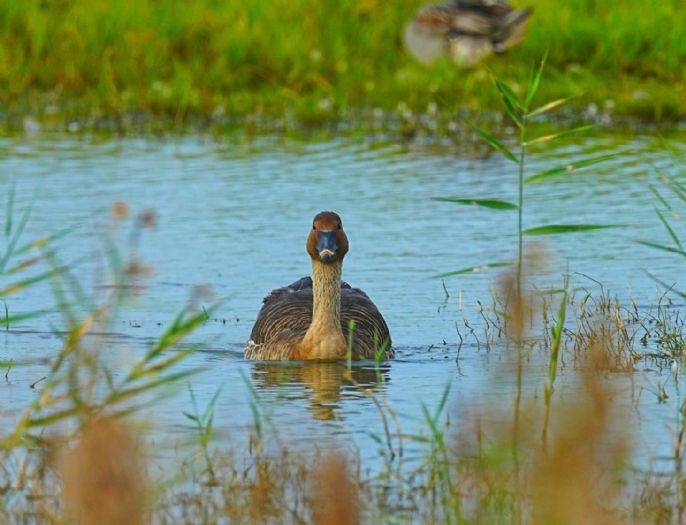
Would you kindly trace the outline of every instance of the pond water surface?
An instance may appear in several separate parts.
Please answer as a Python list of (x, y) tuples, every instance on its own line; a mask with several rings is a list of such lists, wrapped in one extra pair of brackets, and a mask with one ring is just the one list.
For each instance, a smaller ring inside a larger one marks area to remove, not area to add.
[[(436, 279), (433, 275), (478, 264), (512, 260), (515, 253), (515, 215), (430, 200), (434, 197), (449, 196), (516, 199), (514, 165), (495, 155), (472, 155), (446, 143), (399, 144), (363, 138), (303, 140), (272, 137), (221, 142), (188, 136), (171, 140), (75, 138), (67, 135), (0, 138), (0, 183), (4, 191), (15, 183), (17, 208), (33, 207), (25, 238), (40, 237), (77, 224), (77, 229), (57, 243), (60, 262), (78, 262), (76, 273), (87, 291), (96, 289), (102, 272), (103, 232), (111, 221), (112, 202), (125, 201), (133, 213), (150, 208), (156, 212), (156, 230), (144, 232), (136, 253), (155, 270), (142, 291), (130, 299), (106, 341), (116, 363), (133, 362), (191, 298), (199, 285), (209, 287), (222, 305), (190, 340), (203, 342), (197, 352), (179, 366), (205, 368), (189, 381), (202, 408), (221, 387), (215, 414), (216, 442), (242, 446), (253, 423), (248, 382), (253, 386), (281, 441), (309, 448), (337, 444), (359, 450), (363, 458), (376, 458), (379, 445), (369, 435), (382, 433), (381, 417), (373, 401), (343, 379), (344, 365), (257, 363), (243, 361), (242, 351), (264, 295), (309, 273), (309, 261), (303, 245), (316, 212), (335, 209), (342, 217), (351, 245), (344, 267), (344, 280), (365, 290), (386, 317), (399, 358), (383, 366), (379, 377), (371, 364), (355, 364), (354, 378), (384, 396), (407, 434), (424, 429), (421, 405), (436, 406), (450, 382), (449, 410), (454, 414), (467, 407), (510, 404), (515, 380), (505, 372), (503, 352), (480, 350), (473, 339), (465, 337), (457, 364), (457, 329), (466, 317), (478, 330), (481, 325), (477, 302), (490, 303), (493, 274), (483, 273)], [(681, 176), (674, 155), (654, 147), (656, 140), (648, 135), (613, 139), (598, 135), (553, 151), (536, 153), (528, 169), (531, 174), (589, 155), (619, 151), (617, 159), (551, 182), (527, 187), (525, 227), (554, 223), (622, 224), (622, 228), (540, 239), (549, 254), (549, 271), (540, 277), (540, 285), (560, 286), (564, 270), (572, 272), (572, 284), (596, 290), (595, 279), (625, 302), (634, 299), (642, 309), (654, 304), (661, 288), (644, 271), (686, 288), (682, 259), (638, 244), (637, 240), (669, 241), (654, 211), (657, 202), (648, 185), (658, 180), (657, 172)], [(626, 394), (627, 408), (636, 406), (641, 418), (635, 435), (647, 459), (670, 451), (675, 410), (673, 403), (659, 404), (650, 389), (663, 376), (639, 363), (636, 374), (617, 374), (616, 383)], [(60, 348), (58, 313), (43, 318), (23, 321), (0, 333), (0, 361), (47, 359)], [(6, 429), (41, 389), (29, 387), (46, 372), (43, 364), (13, 368), (0, 385), (0, 422)], [(171, 445), (194, 433), (182, 412), (190, 410), (190, 395), (182, 389), (153, 406), (145, 415), (154, 418), (157, 439)], [(50, 286), (42, 283), (6, 299), (10, 313), (55, 307)], [(544, 372), (529, 376), (525, 389), (542, 395)], [(573, 381), (563, 369), (561, 382)], [(120, 236), (126, 248), (126, 229)]]

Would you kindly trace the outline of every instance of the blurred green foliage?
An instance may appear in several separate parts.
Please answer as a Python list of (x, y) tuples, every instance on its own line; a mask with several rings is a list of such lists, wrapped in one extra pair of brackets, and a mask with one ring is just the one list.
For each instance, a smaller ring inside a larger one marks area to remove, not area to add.
[[(336, 120), (364, 110), (396, 111), (399, 105), (423, 113), (432, 102), (441, 110), (500, 111), (486, 66), (462, 71), (446, 61), (428, 69), (414, 62), (401, 45), (404, 27), (424, 2), (417, 0), (327, 0), (319, 2), (300, 0), (30, 0), (5, 0), (0, 3), (0, 102), (9, 116), (58, 114), (64, 117), (110, 117), (137, 111), (183, 120), (189, 117), (263, 115), (270, 117), (290, 116), (303, 121)], [(524, 81), (545, 51), (549, 51), (546, 85), (541, 89), (542, 100), (583, 93), (576, 103), (576, 109), (594, 103), (601, 109), (610, 102), (615, 114), (639, 117), (646, 120), (673, 120), (686, 115), (686, 17), (681, 0), (669, 0), (649, 5), (643, 0), (530, 0), (517, 3), (535, 7), (527, 38), (507, 54), (491, 58), (486, 64), (496, 76), (510, 82)]]

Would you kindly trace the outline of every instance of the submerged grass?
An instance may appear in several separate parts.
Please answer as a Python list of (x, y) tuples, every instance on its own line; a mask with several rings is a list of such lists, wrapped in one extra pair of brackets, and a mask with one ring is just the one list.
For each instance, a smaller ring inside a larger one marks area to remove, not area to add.
[[(63, 123), (71, 119), (105, 122), (114, 129), (135, 125), (139, 113), (166, 118), (172, 125), (193, 117), (214, 120), (245, 116), (247, 126), (259, 125), (262, 118), (294, 119), (306, 123), (347, 119), (360, 114), (383, 120), (391, 112), (401, 117), (401, 127), (412, 130), (418, 123), (414, 115), (462, 108), (474, 113), (499, 111), (498, 96), (487, 88), (491, 80), (484, 67), (463, 71), (444, 61), (429, 69), (414, 63), (402, 47), (402, 31), (424, 1), (406, 0), (391, 3), (374, 0), (356, 0), (316, 2), (250, 0), (246, 2), (122, 0), (28, 2), (21, 0), (0, 2), (0, 99), (6, 123), (17, 127), (26, 114)], [(679, 0), (666, 0), (646, 9), (643, 0), (573, 1), (532, 0), (515, 3), (535, 7), (527, 38), (505, 55), (491, 59), (487, 64), (498, 77), (507, 80), (525, 78), (532, 64), (547, 49), (549, 80), (541, 89), (542, 97), (552, 101), (572, 94), (585, 95), (572, 101), (572, 119), (581, 107), (601, 119), (627, 115), (650, 121), (674, 120), (686, 116), (684, 62), (686, 58), (686, 15)], [(520, 84), (512, 84), (515, 93), (524, 95)]]

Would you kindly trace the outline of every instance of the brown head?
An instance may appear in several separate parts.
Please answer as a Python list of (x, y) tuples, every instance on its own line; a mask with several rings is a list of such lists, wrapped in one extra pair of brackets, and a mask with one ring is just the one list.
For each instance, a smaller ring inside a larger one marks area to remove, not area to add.
[(342, 223), (340, 217), (336, 213), (324, 211), (316, 215), (307, 241), (307, 251), (313, 260), (328, 263), (342, 261), (348, 250), (348, 240), (342, 227)]

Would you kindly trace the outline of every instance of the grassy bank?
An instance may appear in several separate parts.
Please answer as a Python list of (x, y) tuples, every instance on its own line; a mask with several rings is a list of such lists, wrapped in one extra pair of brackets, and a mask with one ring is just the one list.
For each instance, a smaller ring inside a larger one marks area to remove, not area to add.
[[(459, 107), (475, 112), (499, 111), (498, 98), (485, 67), (464, 72), (445, 62), (429, 69), (414, 63), (401, 44), (402, 29), (423, 2), (419, 0), (389, 2), (366, 0), (313, 2), (275, 0), (268, 2), (149, 0), (87, 0), (31, 2), (8, 0), (0, 4), (0, 101), (9, 127), (20, 125), (26, 115), (61, 124), (71, 119), (108, 120), (116, 126), (126, 126), (125, 115), (146, 114), (180, 123), (198, 117), (219, 121), (236, 117), (259, 123), (261, 119), (285, 118), (308, 123), (393, 113), (431, 113), (432, 106), (448, 113)], [(552, 99), (575, 94), (581, 95), (571, 106), (576, 111), (593, 106), (615, 118), (636, 117), (646, 121), (673, 121), (686, 115), (686, 74), (682, 66), (686, 58), (686, 14), (677, 0), (668, 0), (647, 8), (642, 0), (574, 0), (561, 4), (552, 0), (529, 0), (535, 11), (527, 40), (505, 55), (486, 62), (497, 76), (511, 83), (525, 82), (533, 65), (546, 50), (550, 52), (541, 99)]]

